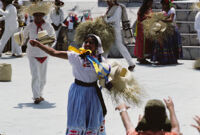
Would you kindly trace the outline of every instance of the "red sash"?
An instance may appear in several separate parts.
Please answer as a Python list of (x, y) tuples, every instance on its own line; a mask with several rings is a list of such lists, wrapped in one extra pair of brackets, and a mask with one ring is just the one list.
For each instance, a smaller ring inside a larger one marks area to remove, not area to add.
[(45, 57), (35, 57), (37, 61), (38, 61), (42, 64), (47, 58), (47, 56)]

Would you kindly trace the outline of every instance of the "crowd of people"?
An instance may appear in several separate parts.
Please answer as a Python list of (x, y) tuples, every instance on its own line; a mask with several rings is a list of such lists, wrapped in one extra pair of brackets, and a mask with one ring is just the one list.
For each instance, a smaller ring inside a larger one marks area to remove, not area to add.
[[(23, 24), (19, 23), (19, 10), (20, 10), (18, 1), (8, 0), (1, 0), (3, 6), (0, 10), (0, 21), (5, 20), (5, 28), (0, 41), (0, 56), (1, 58), (5, 46), (8, 40), (12, 37), (12, 54), (17, 57), (22, 56), (21, 48), (15, 41), (13, 35), (17, 32), (22, 31), (20, 27), (24, 27), (23, 32), (24, 44), (27, 43), (27, 55), (29, 62), (32, 79), (31, 86), (33, 94), (33, 99), (35, 104), (39, 104), (46, 99), (43, 98), (43, 90), (46, 83), (47, 64), (48, 64), (49, 55), (67, 60), (68, 60), (72, 67), (72, 70), (75, 81), (71, 84), (68, 96), (67, 119), (68, 117), (67, 124), (66, 135), (90, 135), (94, 134), (99, 135), (105, 135), (105, 118), (107, 111), (100, 88), (98, 84), (99, 74), (103, 74), (98, 70), (98, 66), (103, 66), (99, 63), (103, 62), (110, 66), (106, 59), (109, 54), (105, 54), (102, 45), (102, 39), (100, 39), (99, 35), (92, 33), (85, 35), (81, 50), (72, 48), (67, 51), (59, 51), (50, 46), (55, 46), (56, 42), (63, 42), (63, 40), (60, 36), (60, 31), (65, 23), (69, 29), (73, 29), (74, 25), (73, 22), (77, 22), (78, 18), (74, 13), (69, 14), (69, 19), (64, 19), (64, 13), (61, 8), (65, 3), (59, 0), (55, 0), (53, 10), (51, 10), (51, 6), (48, 2), (36, 1), (26, 7), (25, 20), (29, 17), (29, 21)], [(168, 23), (170, 22), (174, 27), (172, 34), (167, 36), (167, 40), (157, 39), (159, 40), (154, 41), (145, 37), (143, 23), (144, 20), (151, 18), (153, 13), (152, 8), (153, 0), (143, 0), (142, 6), (139, 8), (138, 13), (136, 29), (136, 40), (134, 54), (140, 64), (150, 64), (154, 63), (163, 65), (170, 64), (178, 64), (177, 60), (182, 57), (181, 37), (175, 22), (176, 16), (175, 8), (172, 5), (171, 0), (161, 0), (162, 12), (166, 17), (163, 22)], [(172, 100), (170, 96), (168, 99), (164, 99), (164, 103), (160, 100), (154, 99), (147, 102), (144, 112), (144, 116), (140, 118), (136, 128), (135, 128), (130, 120), (127, 110), (130, 107), (123, 103), (116, 107), (116, 110), (119, 110), (127, 135), (182, 135)], [(114, 44), (122, 55), (126, 60), (128, 64), (128, 70), (133, 71), (135, 67), (133, 60), (123, 42), (123, 37), (121, 31), (121, 24), (126, 18), (120, 17), (127, 13), (126, 12), (123, 5), (118, 3), (117, 0), (106, 0), (108, 7), (108, 9), (103, 17), (105, 22), (113, 28), (115, 33), (115, 39)], [(54, 37), (56, 40), (52, 42), (42, 43), (38, 40), (38, 34), (42, 31), (46, 31), (46, 34), (50, 37)], [(190, 125), (197, 129), (200, 133), (200, 116), (195, 116), (194, 119), (197, 123), (197, 125)], [(111, 84), (107, 85), (108, 80), (106, 75), (104, 75), (106, 82), (105, 82), (108, 89), (113, 86)], [(45, 17), (50, 14), (51, 23), (45, 20)], [(86, 13), (84, 21), (91, 20)], [(166, 111), (166, 106), (170, 115), (168, 119)], [(194, 27), (199, 30), (197, 23)], [(110, 69), (103, 71), (110, 73)]]

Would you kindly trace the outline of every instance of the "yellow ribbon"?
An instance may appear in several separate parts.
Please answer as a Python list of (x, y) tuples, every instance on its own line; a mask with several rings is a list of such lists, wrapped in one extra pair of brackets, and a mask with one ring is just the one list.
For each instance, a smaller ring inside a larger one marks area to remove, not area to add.
[(89, 49), (80, 48), (78, 49), (70, 45), (68, 48), (69, 51), (73, 51), (77, 53), (81, 54), (85, 53), (89, 51), (91, 53), (93, 52)]
[[(88, 50), (91, 54), (92, 52), (92, 51), (88, 49), (80, 48), (78, 49), (72, 46), (69, 46), (68, 49), (69, 51), (73, 51), (80, 54), (86, 53)], [(91, 63), (92, 61), (92, 64), (97, 74), (98, 76), (100, 71), (101, 72), (97, 63), (93, 61), (90, 60)]]
[(136, 37), (138, 33), (138, 21), (136, 21), (136, 24), (134, 36)]

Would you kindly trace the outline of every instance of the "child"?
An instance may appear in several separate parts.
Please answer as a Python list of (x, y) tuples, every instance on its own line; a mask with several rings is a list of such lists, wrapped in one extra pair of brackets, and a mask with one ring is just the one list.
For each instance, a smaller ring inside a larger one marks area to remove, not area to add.
[[(78, 53), (71, 51), (63, 52), (65, 51), (57, 51), (52, 48), (43, 45), (35, 40), (31, 40), (30, 43), (33, 46), (38, 47), (44, 51), (52, 56), (69, 60), (69, 61), (72, 66), (73, 74), (75, 78), (75, 82), (71, 85), (68, 96), (67, 121), (67, 128), (66, 135), (74, 134), (81, 135), (85, 135), (85, 134), (89, 135), (93, 134), (100, 135), (105, 135), (104, 122), (104, 118), (106, 111), (102, 96), (100, 91), (97, 85), (97, 81), (98, 77), (95, 70), (86, 57), (84, 57)], [(101, 63), (102, 59), (101, 55), (103, 52), (103, 47), (102, 49), (101, 41), (99, 37), (93, 34), (90, 34), (86, 36), (83, 44), (83, 48), (91, 50), (93, 52), (89, 55), (98, 59)]]

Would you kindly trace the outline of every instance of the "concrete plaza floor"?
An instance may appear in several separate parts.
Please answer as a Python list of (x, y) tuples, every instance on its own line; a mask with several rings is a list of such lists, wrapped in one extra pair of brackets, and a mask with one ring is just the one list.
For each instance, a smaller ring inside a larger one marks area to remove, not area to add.
[[(31, 78), (27, 56), (20, 58), (14, 58), (4, 54), (2, 58), (0, 58), (0, 63), (8, 63), (12, 64), (12, 82), (0, 82), (0, 134), (11, 135), (64, 135), (65, 133), (67, 116), (66, 112), (67, 102), (67, 96), (70, 85), (74, 80), (72, 73), (72, 69), (68, 61), (66, 60), (50, 57), (48, 65), (47, 83), (45, 87), (44, 94), (45, 101), (38, 105), (33, 104), (31, 86)], [(189, 125), (195, 123), (192, 116), (200, 115), (200, 71), (192, 69), (194, 61), (190, 60), (180, 60), (178, 65), (164, 66), (147, 66), (137, 65), (133, 74), (147, 94), (146, 98), (143, 99), (144, 103), (149, 99), (154, 99), (152, 98), (161, 99), (171, 96), (173, 99), (178, 119), (180, 123), (181, 130), (184, 135), (200, 135), (196, 130)], [(118, 112), (114, 110), (115, 107), (109, 97), (109, 96), (104, 93), (105, 102), (107, 106), (108, 112), (106, 119), (106, 127), (107, 135), (125, 135), (125, 130), (124, 128)], [(144, 104), (140, 107), (134, 106), (128, 111), (131, 117), (132, 122), (136, 126), (139, 114), (143, 114), (143, 110)], [(118, 61), (127, 68), (127, 62), (123, 59), (107, 59), (110, 61)]]

